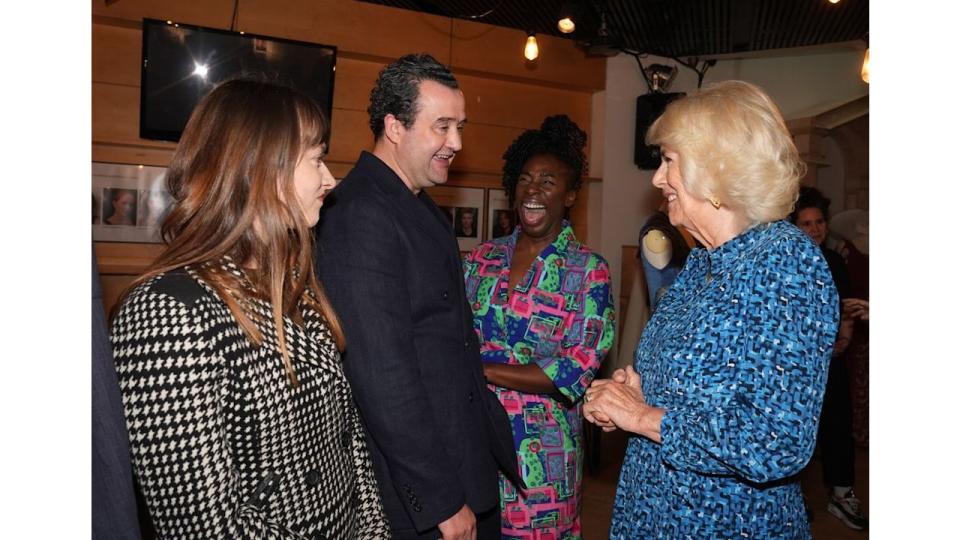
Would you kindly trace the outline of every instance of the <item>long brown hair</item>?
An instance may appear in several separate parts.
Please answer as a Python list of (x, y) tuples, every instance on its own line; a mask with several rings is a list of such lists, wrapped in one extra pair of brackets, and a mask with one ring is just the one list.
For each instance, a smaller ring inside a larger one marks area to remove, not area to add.
[[(121, 297), (121, 301), (133, 288), (157, 275), (188, 265), (221, 296), (250, 340), (260, 346), (264, 338), (250, 318), (258, 316), (248, 307), (253, 297), (269, 300), (273, 309), (273, 320), (286, 372), (294, 385), (298, 384), (285, 341), (283, 315), (289, 316), (298, 325), (304, 324), (299, 302), (304, 302), (322, 315), (340, 351), (345, 347), (342, 328), (315, 275), (312, 254), (313, 237), (297, 201), (293, 185), (294, 171), (303, 151), (326, 143), (330, 127), (320, 108), (310, 98), (290, 88), (252, 79), (235, 79), (218, 85), (197, 105), (188, 122), (168, 168), (167, 182), (175, 204), (160, 227), (166, 248)], [(249, 283), (222, 268), (220, 262), (226, 255), (243, 268)]]

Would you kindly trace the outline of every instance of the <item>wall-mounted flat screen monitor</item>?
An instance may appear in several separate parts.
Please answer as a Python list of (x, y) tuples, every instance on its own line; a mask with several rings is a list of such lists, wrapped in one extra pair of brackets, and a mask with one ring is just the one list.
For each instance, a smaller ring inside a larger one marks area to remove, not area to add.
[(219, 30), (166, 21), (143, 19), (140, 127), (140, 138), (178, 141), (194, 107), (217, 83), (239, 76), (254, 76), (294, 87), (316, 100), (330, 120), (331, 116), (337, 48), (333, 46)]

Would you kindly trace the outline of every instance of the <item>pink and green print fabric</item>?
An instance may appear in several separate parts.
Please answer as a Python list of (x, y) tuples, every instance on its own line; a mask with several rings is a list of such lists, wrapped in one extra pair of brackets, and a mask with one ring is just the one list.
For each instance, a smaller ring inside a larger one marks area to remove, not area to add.
[(578, 242), (566, 220), (557, 239), (541, 252), (514, 290), (509, 290), (510, 263), (515, 249), (519, 228), (510, 235), (480, 245), (464, 260), (466, 293), (474, 314), (474, 327), (481, 341), (481, 357), (484, 362), (517, 365), (537, 364), (556, 386), (560, 395), (529, 394), (491, 385), (510, 418), (519, 467), (528, 489), (522, 493), (501, 474), (502, 539), (581, 539), (580, 513), (583, 449), (581, 400), (613, 342), (615, 327), (609, 268), (604, 259)]

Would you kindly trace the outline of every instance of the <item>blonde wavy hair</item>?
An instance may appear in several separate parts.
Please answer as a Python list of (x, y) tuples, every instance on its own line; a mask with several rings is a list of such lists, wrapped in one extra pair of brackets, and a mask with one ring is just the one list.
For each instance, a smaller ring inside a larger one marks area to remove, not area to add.
[(746, 218), (750, 225), (782, 219), (789, 215), (798, 196), (799, 182), (806, 170), (778, 107), (764, 91), (755, 85), (742, 81), (731, 80), (712, 84), (699, 92), (672, 102), (647, 131), (647, 143), (669, 148), (678, 153), (685, 190), (705, 199), (712, 196)]

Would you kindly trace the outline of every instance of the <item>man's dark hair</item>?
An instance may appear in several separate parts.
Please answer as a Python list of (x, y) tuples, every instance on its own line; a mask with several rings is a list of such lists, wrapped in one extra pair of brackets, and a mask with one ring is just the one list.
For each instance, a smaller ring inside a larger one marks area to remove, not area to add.
[(502, 157), (505, 161), (502, 176), (502, 183), (508, 195), (511, 209), (514, 204), (516, 186), (524, 164), (528, 159), (536, 155), (551, 155), (557, 158), (571, 169), (571, 176), (568, 188), (575, 191), (580, 189), (587, 165), (587, 161), (584, 151), (586, 143), (586, 133), (567, 116), (562, 114), (548, 117), (544, 120), (539, 130), (527, 130), (514, 140)]
[(384, 130), (384, 119), (387, 114), (392, 114), (407, 128), (413, 125), (419, 110), (419, 84), (426, 80), (434, 81), (452, 89), (458, 89), (459, 85), (452, 73), (429, 54), (420, 53), (407, 55), (386, 66), (380, 73), (370, 95), (370, 104), (367, 110), (369, 114), (369, 124), (376, 140), (380, 139)]
[(791, 223), (796, 224), (798, 219), (799, 212), (807, 208), (816, 208), (820, 209), (825, 220), (829, 219), (829, 209), (831, 201), (820, 192), (817, 188), (805, 186), (800, 188), (798, 198), (794, 206), (794, 210), (789, 217)]

